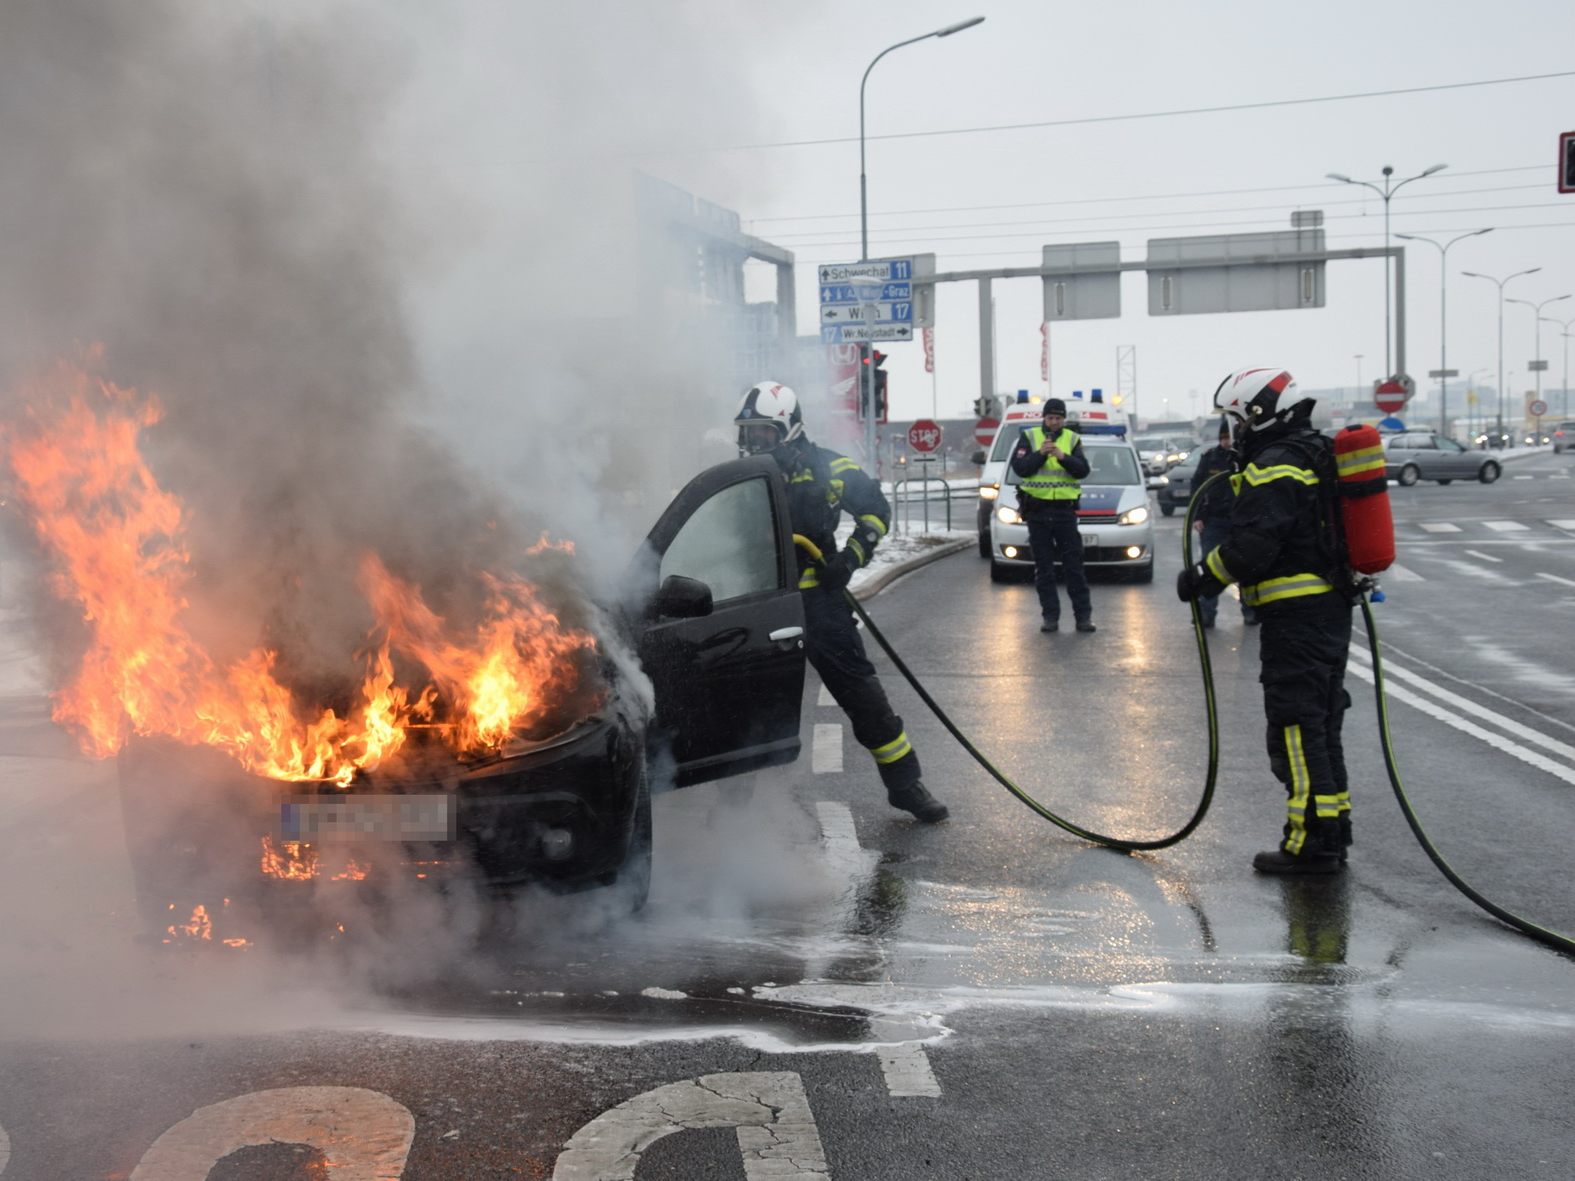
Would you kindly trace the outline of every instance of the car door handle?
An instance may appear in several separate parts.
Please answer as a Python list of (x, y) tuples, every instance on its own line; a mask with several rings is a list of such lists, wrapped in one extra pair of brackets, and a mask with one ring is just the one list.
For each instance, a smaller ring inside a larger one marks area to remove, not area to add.
[(792, 626), (774, 630), (769, 633), (769, 639), (774, 642), (781, 642), (796, 639), (803, 636), (805, 630), (800, 626)]

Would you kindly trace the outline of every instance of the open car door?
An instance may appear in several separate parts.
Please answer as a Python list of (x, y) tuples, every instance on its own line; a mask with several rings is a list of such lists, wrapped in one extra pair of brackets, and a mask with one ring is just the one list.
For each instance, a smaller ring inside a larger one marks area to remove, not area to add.
[(752, 457), (718, 465), (700, 474), (677, 496), (653, 528), (633, 570), (638, 610), (638, 652), (656, 692), (656, 733), (669, 742), (676, 765), (676, 787), (702, 782), (764, 766), (794, 761), (800, 750), (799, 724), (804, 675), (804, 621), (784, 485), (779, 469), (770, 458)]

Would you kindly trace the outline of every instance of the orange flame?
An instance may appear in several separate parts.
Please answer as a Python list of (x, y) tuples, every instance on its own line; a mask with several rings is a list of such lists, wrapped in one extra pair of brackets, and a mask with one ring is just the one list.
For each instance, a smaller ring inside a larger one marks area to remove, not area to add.
[[(139, 434), (162, 418), (159, 403), (94, 375), (102, 355), (93, 349), (82, 364), (63, 361), (24, 389), (27, 412), (2, 435), (19, 502), (51, 561), (51, 587), (58, 598), (78, 604), (89, 639), (74, 676), (55, 696), (54, 718), (77, 734), (84, 751), (102, 758), (117, 752), (131, 734), (158, 735), (222, 748), (247, 769), (277, 779), (351, 782), (359, 768), (373, 769), (402, 748), (412, 721), (432, 721), (457, 754), (499, 748), (515, 729), (539, 722), (573, 695), (587, 693), (582, 678), (597, 645), (591, 634), (563, 625), (528, 581), (514, 574), (480, 574), (486, 616), (462, 637), (425, 604), (420, 589), (390, 573), (375, 553), (361, 559), (361, 586), (370, 601), (374, 644), (346, 683), (360, 685), (344, 718), (331, 708), (305, 706), (278, 676), (277, 653), (262, 646), (221, 668), (184, 624), (191, 584), (183, 504), (161, 486), (138, 449)], [(417, 685), (399, 684), (391, 650), (423, 666), (431, 680)]]

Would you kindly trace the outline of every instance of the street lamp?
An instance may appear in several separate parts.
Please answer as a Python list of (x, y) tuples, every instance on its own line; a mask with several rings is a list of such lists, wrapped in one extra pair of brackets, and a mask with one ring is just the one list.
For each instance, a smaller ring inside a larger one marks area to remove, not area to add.
[(1440, 302), (1441, 325), (1440, 332), (1440, 434), (1448, 436), (1447, 408), (1446, 302), (1447, 272), (1446, 266), (1447, 250), (1456, 243), (1466, 238), (1491, 232), (1493, 228), (1488, 227), (1462, 234), (1442, 244), (1431, 238), (1419, 235), (1399, 234), (1394, 235), (1400, 239), (1424, 241), (1440, 249), (1441, 255), (1441, 279)]
[(1359, 405), (1363, 404), (1363, 392), (1361, 372), (1361, 363), (1365, 354), (1354, 354), (1354, 358), (1356, 362), (1356, 400), (1355, 405)]
[(1498, 403), (1497, 432), (1501, 437), (1503, 433), (1504, 399), (1503, 342), (1503, 311), (1504, 297), (1503, 293), (1505, 285), (1516, 278), (1539, 272), (1541, 267), (1534, 267), (1523, 271), (1514, 273), (1500, 280), (1488, 275), (1472, 272), (1460, 272), (1465, 276), (1482, 278), (1497, 284), (1499, 296), (1498, 321)]
[(1432, 175), (1446, 168), (1447, 164), (1437, 164), (1416, 175), (1392, 184), (1391, 179), (1394, 170), (1392, 166), (1386, 165), (1382, 168), (1383, 188), (1372, 182), (1357, 180), (1343, 174), (1327, 173), (1326, 177), (1343, 183), (1359, 185), (1369, 188), (1380, 196), (1384, 203), (1385, 265), (1385, 377), (1393, 376), (1391, 365), (1390, 259), (1388, 255), (1390, 231), (1389, 206), (1393, 194), (1412, 181)]
[[(931, 38), (943, 38), (983, 23), (985, 16), (977, 16), (894, 44), (883, 50), (872, 59), (861, 80), (859, 100), (860, 210), (861, 234), (861, 263), (869, 260), (867, 197), (865, 110), (865, 95), (868, 78), (875, 65), (885, 56), (897, 49)], [(875, 408), (873, 367), (870, 363), (871, 345), (866, 341), (860, 345), (861, 370), (864, 387), (864, 405), (868, 406), (866, 440), (867, 452), (872, 468), (876, 463), (876, 440), (877, 432)]]
[(1570, 294), (1566, 293), (1540, 302), (1511, 298), (1506, 301), (1525, 305), (1535, 310), (1535, 322), (1534, 326), (1535, 340), (1534, 346), (1536, 367), (1536, 398), (1541, 401), (1541, 376), (1543, 363), (1540, 350), (1540, 324), (1542, 320), (1541, 309), (1548, 304), (1570, 298)]

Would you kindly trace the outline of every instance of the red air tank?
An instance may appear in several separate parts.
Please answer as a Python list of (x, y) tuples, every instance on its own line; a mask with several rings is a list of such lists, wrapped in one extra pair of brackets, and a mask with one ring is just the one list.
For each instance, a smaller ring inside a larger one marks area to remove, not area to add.
[(1357, 573), (1376, 574), (1387, 569), (1395, 560), (1395, 535), (1390, 501), (1388, 496), (1381, 436), (1375, 427), (1358, 425), (1342, 429), (1335, 437), (1334, 448), (1338, 474), (1342, 522), (1349, 563)]

